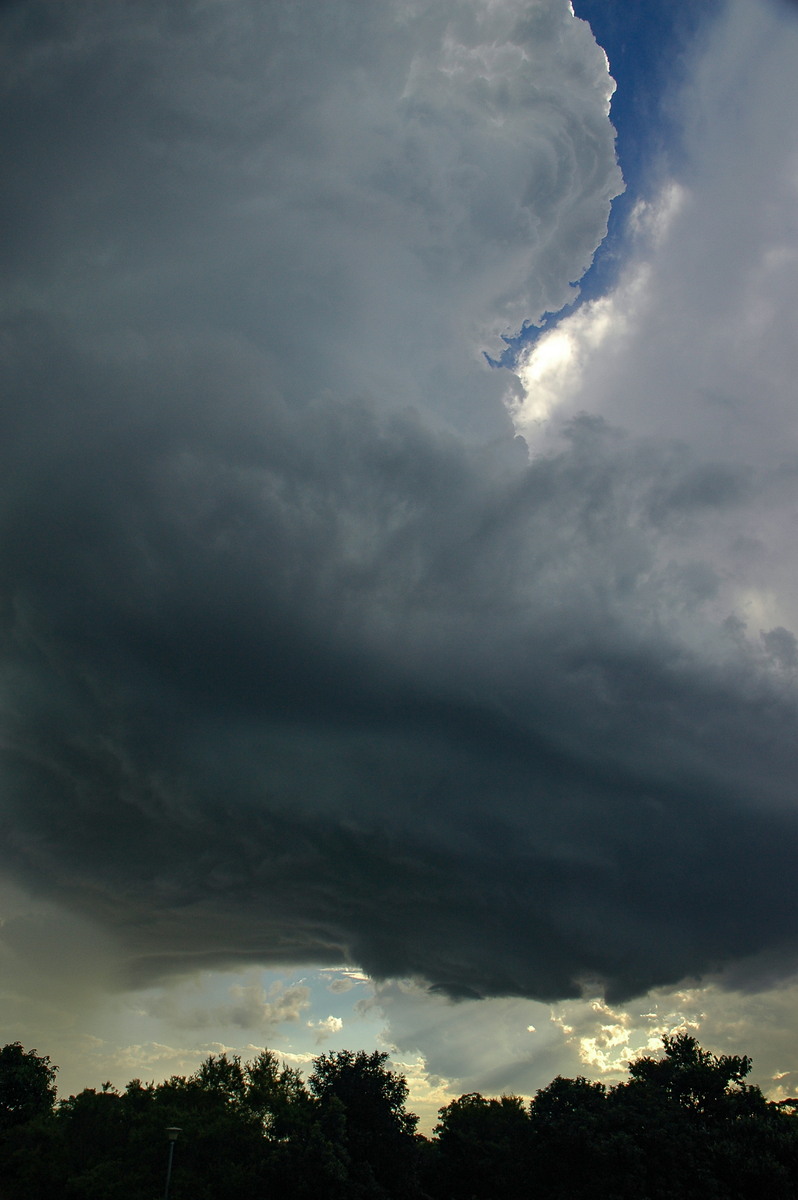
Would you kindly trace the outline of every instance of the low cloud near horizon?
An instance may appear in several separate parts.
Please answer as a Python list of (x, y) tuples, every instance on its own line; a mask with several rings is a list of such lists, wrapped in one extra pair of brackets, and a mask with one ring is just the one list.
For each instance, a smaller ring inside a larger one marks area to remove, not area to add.
[[(602, 50), (563, 0), (397, 4), (188, 4), (178, 14), (139, 0), (106, 9), (43, 2), (5, 7), (4, 128), (12, 162), (5, 197), (2, 438), (3, 872), (13, 885), (99, 929), (98, 987), (143, 987), (194, 971), (250, 964), (354, 964), (378, 980), (410, 976), (450, 997), (522, 997), (553, 1002), (601, 989), (611, 1002), (720, 974), (737, 988), (781, 980), (796, 969), (796, 605), (789, 546), (798, 486), (788, 334), (798, 245), (786, 215), (795, 187), (794, 82), (780, 67), (795, 50), (795, 23), (768, 6), (727, 5), (683, 103), (695, 102), (686, 155), (695, 164), (709, 139), (716, 156), (651, 202), (645, 247), (606, 303), (617, 341), (600, 339), (587, 307), (570, 320), (584, 374), (561, 371), (555, 403), (536, 411), (528, 371), (517, 381), (484, 365), (499, 336), (566, 304), (605, 232), (610, 201), (622, 187), (608, 112), (613, 87)], [(720, 101), (735, 88), (752, 27), (770, 56), (748, 62), (737, 124)], [(656, 217), (677, 196), (662, 238), (683, 227), (687, 249), (658, 259)], [(240, 997), (242, 1009), (302, 1008), (304, 994)], [(770, 217), (746, 224), (739, 205), (766, 210)], [(761, 144), (768, 106), (776, 106), (771, 140)]]

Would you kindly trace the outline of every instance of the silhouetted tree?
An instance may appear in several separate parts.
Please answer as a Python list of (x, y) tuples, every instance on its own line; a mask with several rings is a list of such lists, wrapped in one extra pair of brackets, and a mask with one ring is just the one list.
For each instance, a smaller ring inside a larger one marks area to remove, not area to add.
[(55, 1080), (57, 1069), (51, 1065), (49, 1057), (40, 1055), (34, 1050), (26, 1051), (18, 1041), (4, 1046), (0, 1050), (0, 1132), (51, 1112), (56, 1098)]
[(405, 1196), (417, 1191), (417, 1161), (415, 1131), (418, 1118), (404, 1108), (408, 1090), (405, 1078), (385, 1067), (389, 1057), (383, 1052), (353, 1052), (345, 1050), (323, 1054), (315, 1059), (309, 1085), (325, 1117), (335, 1122), (343, 1119), (342, 1132), (349, 1163), (350, 1187), (363, 1196)]
[(317, 1057), (308, 1086), (268, 1050), (245, 1064), (236, 1056), (210, 1056), (191, 1076), (175, 1076), (157, 1085), (133, 1080), (121, 1094), (109, 1085), (84, 1091), (55, 1105), (55, 1070), (47, 1058), (14, 1043), (0, 1051), (0, 1196), (5, 1200), (150, 1200), (162, 1192), (167, 1157), (166, 1126), (181, 1126), (171, 1193), (175, 1200), (255, 1200), (273, 1196), (297, 1200), (409, 1200), (424, 1193), (435, 1200), (749, 1200), (794, 1200), (798, 1194), (798, 1120), (793, 1107), (771, 1104), (746, 1079), (752, 1065), (746, 1056), (711, 1055), (686, 1033), (665, 1039), (662, 1056), (645, 1056), (630, 1065), (628, 1081), (609, 1088), (589, 1080), (556, 1078), (526, 1107), (518, 1097), (486, 1098), (474, 1092), (444, 1106), (432, 1140), (415, 1135), (416, 1117), (406, 1111), (407, 1082), (388, 1067), (386, 1054), (342, 1051)]
[[(613, 1088), (611, 1099), (614, 1123), (634, 1138), (639, 1149), (644, 1152), (640, 1175), (643, 1192), (656, 1200), (676, 1196), (699, 1200), (757, 1197), (765, 1192), (769, 1197), (794, 1195), (794, 1182), (783, 1192), (791, 1150), (795, 1145), (796, 1126), (784, 1127), (777, 1109), (767, 1103), (758, 1087), (744, 1083), (752, 1064), (747, 1056), (715, 1055), (702, 1049), (695, 1038), (685, 1033), (663, 1038), (663, 1057), (644, 1056), (629, 1065), (630, 1080)], [(787, 1138), (779, 1137), (778, 1124)]]
[(36, 1050), (26, 1051), (18, 1041), (0, 1048), (0, 1171), (4, 1189), (2, 1195), (13, 1199), (38, 1200), (49, 1193), (49, 1161), (55, 1148), (55, 1133), (53, 1125), (53, 1114), (56, 1097), (55, 1079), (57, 1068), (51, 1065), (49, 1057), (38, 1054)]
[(449, 1197), (453, 1200), (468, 1200), (476, 1195), (483, 1200), (511, 1200), (530, 1195), (530, 1121), (522, 1099), (514, 1096), (504, 1096), (498, 1099), (486, 1099), (479, 1092), (463, 1095), (439, 1111), (440, 1120), (435, 1129), (437, 1152), (435, 1168), (428, 1185), (434, 1194)]
[(625, 1086), (634, 1090), (645, 1090), (660, 1100), (687, 1112), (707, 1118), (727, 1119), (752, 1111), (762, 1111), (765, 1101), (759, 1088), (743, 1083), (753, 1064), (747, 1056), (717, 1056), (701, 1048), (695, 1038), (685, 1033), (663, 1038), (664, 1056), (658, 1059), (646, 1055), (629, 1064), (630, 1082)]
[(590, 1195), (602, 1196), (607, 1194), (610, 1180), (618, 1198), (626, 1194), (618, 1185), (621, 1172), (618, 1167), (616, 1148), (611, 1145), (612, 1140), (608, 1120), (607, 1091), (603, 1084), (580, 1077), (569, 1079), (558, 1076), (546, 1087), (539, 1090), (530, 1105), (530, 1120), (533, 1137), (534, 1177), (542, 1195), (563, 1200)]

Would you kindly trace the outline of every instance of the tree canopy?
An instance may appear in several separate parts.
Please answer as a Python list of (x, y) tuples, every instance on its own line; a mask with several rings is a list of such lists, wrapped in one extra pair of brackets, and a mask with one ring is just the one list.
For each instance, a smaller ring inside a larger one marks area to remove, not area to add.
[(26, 1051), (18, 1041), (6, 1045), (0, 1049), (0, 1131), (24, 1123), (51, 1110), (56, 1098), (55, 1080), (57, 1069), (51, 1065), (48, 1057), (40, 1055), (34, 1050)]
[(0, 1195), (9, 1200), (149, 1200), (163, 1192), (167, 1155), (167, 1127), (180, 1127), (170, 1195), (175, 1200), (259, 1200), (278, 1195), (286, 1200), (588, 1200), (783, 1200), (798, 1196), (798, 1120), (793, 1107), (771, 1103), (747, 1080), (752, 1064), (747, 1056), (711, 1054), (686, 1033), (664, 1038), (662, 1055), (645, 1055), (629, 1065), (629, 1079), (610, 1087), (585, 1078), (556, 1078), (528, 1102), (517, 1096), (486, 1097), (475, 1092), (455, 1098), (442, 1108), (432, 1138), (416, 1134), (417, 1117), (407, 1110), (408, 1085), (383, 1052), (337, 1051), (317, 1056), (307, 1082), (267, 1049), (247, 1063), (234, 1055), (211, 1055), (190, 1076), (175, 1076), (159, 1084), (132, 1080), (121, 1093), (109, 1084), (57, 1101), (54, 1068), (48, 1058), (14, 1043), (0, 1049)]

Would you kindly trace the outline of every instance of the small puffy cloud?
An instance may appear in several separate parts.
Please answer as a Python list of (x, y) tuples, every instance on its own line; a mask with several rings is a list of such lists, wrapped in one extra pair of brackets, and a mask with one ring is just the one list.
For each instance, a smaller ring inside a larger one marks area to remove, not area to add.
[(326, 1041), (331, 1037), (341, 1032), (344, 1026), (343, 1018), (330, 1015), (325, 1018), (314, 1022), (307, 1022), (308, 1028), (315, 1032), (315, 1040), (317, 1044), (321, 1044)]

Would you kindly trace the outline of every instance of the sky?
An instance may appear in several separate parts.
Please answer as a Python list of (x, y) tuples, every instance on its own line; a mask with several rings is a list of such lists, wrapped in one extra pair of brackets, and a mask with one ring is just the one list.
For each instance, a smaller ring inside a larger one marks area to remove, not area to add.
[(266, 1045), (303, 1070), (322, 1050), (384, 1048), (411, 1083), (411, 1106), (429, 1130), (438, 1107), (463, 1092), (532, 1094), (558, 1074), (620, 1079), (629, 1059), (683, 1028), (713, 1051), (752, 1054), (755, 1080), (776, 1098), (798, 1090), (797, 582), (795, 573), (798, 190), (798, 10), (784, 0), (710, 0), (694, 5), (552, 0), (336, 0), (193, 0), (175, 9), (148, 1), (27, 0), (2, 6), (2, 331), (0, 1039), (39, 1049), (60, 1066), (59, 1092), (192, 1071), (208, 1052), (252, 1056)]

